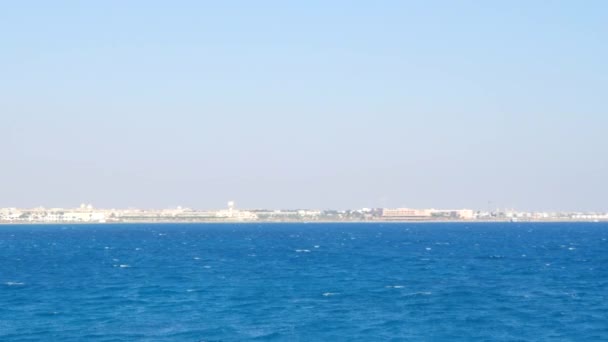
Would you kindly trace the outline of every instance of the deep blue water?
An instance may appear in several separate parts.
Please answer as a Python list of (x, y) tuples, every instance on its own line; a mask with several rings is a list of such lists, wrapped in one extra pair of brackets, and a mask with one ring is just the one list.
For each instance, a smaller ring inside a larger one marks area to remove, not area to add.
[(221, 224), (0, 226), (0, 341), (239, 341), (243, 340), (316, 341), (377, 340), (480, 341), (555, 340), (586, 341), (608, 340), (608, 224), (598, 223), (539, 224), (429, 223), (419, 224)]

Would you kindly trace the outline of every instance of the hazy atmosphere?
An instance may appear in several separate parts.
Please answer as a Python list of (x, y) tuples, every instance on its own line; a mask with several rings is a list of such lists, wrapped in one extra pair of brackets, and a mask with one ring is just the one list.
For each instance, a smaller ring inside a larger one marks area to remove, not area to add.
[(153, 1), (47, 2), (13, 1), (0, 4), (0, 145), (2, 149), (0, 206), (75, 206), (83, 202), (99, 207), (170, 207), (218, 208), (231, 199), (244, 208), (302, 208), (421, 207), (485, 209), (489, 206), (534, 210), (606, 210), (608, 206), (608, 105), (606, 93), (608, 86), (608, 1), (376, 1), (308, 1), (300, 2), (268, 1)]

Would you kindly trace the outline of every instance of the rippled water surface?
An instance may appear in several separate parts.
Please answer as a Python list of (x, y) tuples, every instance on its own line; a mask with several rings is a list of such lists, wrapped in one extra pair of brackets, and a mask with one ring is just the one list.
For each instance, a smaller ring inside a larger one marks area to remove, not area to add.
[(0, 341), (231, 341), (256, 340), (301, 341), (391, 340), (473, 341), (554, 340), (587, 341), (608, 340), (608, 223), (553, 224), (494, 224), (432, 223), (422, 224), (221, 224), (0, 226)]

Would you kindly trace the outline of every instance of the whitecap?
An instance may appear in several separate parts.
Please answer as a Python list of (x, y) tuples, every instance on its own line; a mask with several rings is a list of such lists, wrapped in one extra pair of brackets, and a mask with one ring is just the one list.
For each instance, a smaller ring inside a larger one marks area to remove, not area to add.
[(390, 286), (386, 286), (386, 288), (390, 288), (399, 289), (406, 287), (402, 285), (388, 285)]
[(432, 249), (429, 247), (424, 248), (428, 251), (429, 251)]
[(200, 260), (200, 257), (195, 257), (192, 259), (196, 260)]
[(314, 248), (320, 248), (320, 246), (319, 245), (315, 245)]
[(425, 296), (433, 294), (431, 293), (433, 292), (423, 291), (419, 291), (421, 292), (417, 292), (407, 293), (406, 296)]
[(323, 296), (327, 297), (332, 296), (339, 294), (339, 293), (326, 292), (322, 294), (324, 295)]
[(21, 282), (6, 282), (5, 285), (10, 286), (22, 286), (26, 284), (22, 282)]
[(203, 267), (203, 268), (208, 269), (212, 268), (210, 267), (212, 266), (206, 265), (204, 266)]
[(308, 253), (311, 251), (307, 249), (296, 249), (295, 251), (299, 253), (304, 252), (304, 253)]
[(570, 251), (577, 249), (574, 247), (570, 247), (567, 249), (572, 250)]
[(119, 267), (122, 268), (130, 268), (131, 266), (127, 264), (120, 264)]

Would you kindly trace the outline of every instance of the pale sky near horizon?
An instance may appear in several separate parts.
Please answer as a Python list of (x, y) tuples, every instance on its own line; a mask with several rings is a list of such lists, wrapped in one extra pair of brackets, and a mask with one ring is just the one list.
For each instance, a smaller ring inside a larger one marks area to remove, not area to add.
[(608, 1), (83, 1), (8, 1), (0, 3), (0, 181), (0, 207), (72, 207), (84, 202), (100, 207), (168, 207), (219, 208), (234, 199), (239, 207), (304, 208), (419, 207), (485, 209), (489, 206), (527, 210), (608, 210)]

